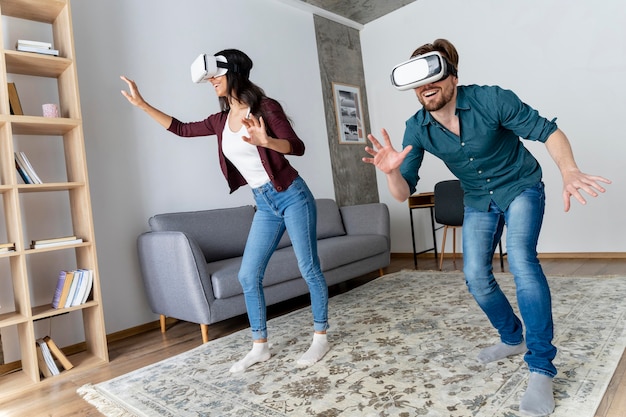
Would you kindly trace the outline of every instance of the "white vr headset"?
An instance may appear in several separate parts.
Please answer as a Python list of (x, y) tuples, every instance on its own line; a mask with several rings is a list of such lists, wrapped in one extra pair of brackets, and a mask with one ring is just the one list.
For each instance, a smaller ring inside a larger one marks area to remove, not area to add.
[(223, 56), (219, 55), (217, 56), (202, 54), (191, 63), (191, 78), (194, 83), (206, 83), (210, 78), (221, 76), (227, 73), (228, 67), (227, 59)]
[(395, 88), (402, 91), (415, 88), (444, 79), (450, 75), (457, 76), (457, 71), (440, 53), (435, 51), (420, 55), (400, 64), (396, 65), (392, 70), (391, 75), (391, 82)]

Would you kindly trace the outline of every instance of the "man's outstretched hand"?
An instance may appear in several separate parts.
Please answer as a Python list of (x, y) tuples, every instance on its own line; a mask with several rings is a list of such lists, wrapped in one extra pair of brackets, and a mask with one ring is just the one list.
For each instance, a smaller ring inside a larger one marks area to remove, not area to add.
[(382, 128), (381, 132), (384, 143), (382, 146), (378, 139), (371, 134), (368, 135), (368, 138), (372, 144), (372, 147), (368, 146), (365, 147), (365, 151), (373, 157), (366, 157), (362, 158), (363, 162), (372, 164), (384, 173), (389, 174), (398, 169), (412, 148), (411, 146), (408, 146), (399, 152), (394, 149), (392, 145), (388, 134), (386, 130)]

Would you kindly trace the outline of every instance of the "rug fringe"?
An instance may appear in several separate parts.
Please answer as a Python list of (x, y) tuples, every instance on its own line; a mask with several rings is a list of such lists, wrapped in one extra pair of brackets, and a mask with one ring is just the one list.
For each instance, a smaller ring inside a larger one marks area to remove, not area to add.
[(85, 384), (77, 389), (77, 393), (86, 401), (95, 407), (96, 409), (107, 417), (136, 417), (136, 414), (131, 413), (121, 407), (116, 403), (100, 393), (93, 384)]

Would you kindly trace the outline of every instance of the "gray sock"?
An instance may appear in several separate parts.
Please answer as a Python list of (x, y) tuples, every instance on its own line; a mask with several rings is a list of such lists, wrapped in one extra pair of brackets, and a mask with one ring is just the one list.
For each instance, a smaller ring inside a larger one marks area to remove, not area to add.
[(481, 351), (478, 355), (478, 360), (483, 363), (487, 363), (502, 359), (506, 357), (518, 354), (524, 353), (528, 350), (524, 341), (517, 345), (509, 345), (502, 343), (497, 344), (486, 348)]
[(529, 416), (538, 417), (546, 416), (552, 413), (555, 407), (555, 403), (553, 393), (553, 379), (549, 376), (537, 373), (530, 373), (527, 389), (520, 402), (520, 412), (525, 415)]

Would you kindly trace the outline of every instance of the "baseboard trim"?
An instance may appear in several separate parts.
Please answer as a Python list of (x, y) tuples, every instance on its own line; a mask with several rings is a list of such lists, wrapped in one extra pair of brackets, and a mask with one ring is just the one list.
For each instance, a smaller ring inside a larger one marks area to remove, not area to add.
[[(538, 259), (626, 259), (626, 252), (576, 252), (554, 253), (547, 252), (545, 253), (538, 253)], [(391, 257), (396, 259), (413, 258), (413, 253), (391, 253)], [(423, 253), (418, 255), (418, 258), (423, 258), (432, 257), (434, 253)], [(445, 253), (443, 258), (451, 258), (453, 254), (451, 253)], [(457, 253), (456, 256), (462, 258), (462, 253)]]

